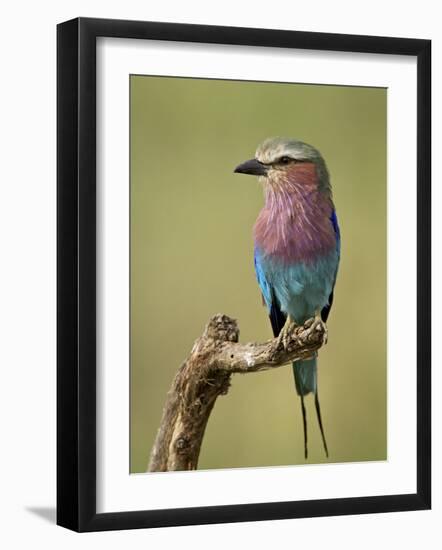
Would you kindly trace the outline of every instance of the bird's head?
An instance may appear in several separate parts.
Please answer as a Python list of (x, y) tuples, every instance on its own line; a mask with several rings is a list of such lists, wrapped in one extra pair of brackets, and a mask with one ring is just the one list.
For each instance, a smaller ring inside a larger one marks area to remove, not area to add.
[(254, 158), (242, 163), (235, 168), (234, 172), (259, 176), (264, 184), (272, 187), (295, 183), (302, 186), (304, 182), (314, 182), (320, 190), (330, 191), (329, 177), (326, 165), (319, 151), (310, 145), (301, 141), (291, 138), (275, 137), (267, 139), (258, 146)]

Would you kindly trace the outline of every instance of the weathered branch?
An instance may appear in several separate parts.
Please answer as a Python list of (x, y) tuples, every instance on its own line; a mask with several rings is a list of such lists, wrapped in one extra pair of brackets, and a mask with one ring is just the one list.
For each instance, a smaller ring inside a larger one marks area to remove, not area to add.
[(294, 328), (283, 341), (279, 337), (264, 343), (254, 343), (242, 344), (238, 343), (239, 329), (236, 321), (225, 315), (219, 314), (211, 318), (202, 335), (195, 343), (189, 356), (178, 370), (167, 396), (160, 425), (151, 454), (148, 471), (152, 472), (196, 469), (204, 432), (212, 409), (218, 396), (227, 394), (229, 388), (231, 375), (235, 373), (249, 373), (279, 367), (288, 363), (313, 356), (323, 343), (326, 328), (319, 319), (310, 319), (302, 326)]

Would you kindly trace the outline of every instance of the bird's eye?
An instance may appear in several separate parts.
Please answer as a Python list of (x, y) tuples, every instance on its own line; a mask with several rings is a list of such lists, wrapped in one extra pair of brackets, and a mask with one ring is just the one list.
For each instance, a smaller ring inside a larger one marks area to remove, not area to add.
[(280, 164), (287, 164), (292, 160), (291, 158), (287, 156), (284, 156), (280, 158), (279, 161)]

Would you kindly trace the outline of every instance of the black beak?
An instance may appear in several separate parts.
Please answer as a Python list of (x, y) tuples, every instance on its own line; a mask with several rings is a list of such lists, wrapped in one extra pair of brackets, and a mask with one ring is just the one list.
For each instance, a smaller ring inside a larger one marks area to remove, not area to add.
[(253, 175), (260, 176), (266, 176), (268, 167), (256, 159), (251, 159), (239, 165), (235, 168), (234, 173), (240, 173)]

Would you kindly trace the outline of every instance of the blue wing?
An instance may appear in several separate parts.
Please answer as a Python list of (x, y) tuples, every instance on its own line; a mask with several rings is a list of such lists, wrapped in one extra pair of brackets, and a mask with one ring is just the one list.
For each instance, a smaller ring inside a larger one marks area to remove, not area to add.
[(274, 336), (277, 337), (284, 326), (286, 319), (286, 314), (282, 312), (273, 288), (267, 281), (261, 265), (259, 251), (255, 246), (254, 255), (255, 272), (257, 279), (263, 298), (268, 310)]
[[(334, 209), (330, 219), (334, 229), (336, 237), (336, 243), (338, 254), (338, 261), (339, 263), (341, 241), (340, 236), (340, 231), (337, 218), (336, 212)], [(333, 302), (334, 293), (332, 289), (331, 295), (330, 293), (328, 304), (322, 309), (321, 313), (321, 317), (324, 322), (326, 322), (328, 318)], [(333, 289), (336, 281), (337, 272), (337, 268), (334, 276)]]

